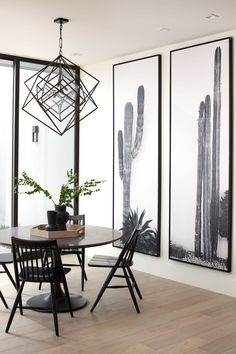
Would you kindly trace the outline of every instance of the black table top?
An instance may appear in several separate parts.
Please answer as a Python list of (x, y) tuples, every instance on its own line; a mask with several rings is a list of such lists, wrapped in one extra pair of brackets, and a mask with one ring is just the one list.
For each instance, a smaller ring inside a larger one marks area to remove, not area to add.
[[(114, 229), (105, 227), (97, 226), (85, 225), (85, 230), (84, 235), (78, 237), (74, 237), (58, 238), (57, 241), (59, 248), (76, 248), (80, 247), (82, 248), (93, 247), (108, 244), (113, 242), (121, 238), (122, 232)], [(30, 231), (33, 226), (20, 226), (16, 227), (2, 229), (0, 231), (0, 244), (7, 246), (11, 246), (11, 236), (24, 239), (31, 240), (45, 240), (45, 238), (30, 235)]]

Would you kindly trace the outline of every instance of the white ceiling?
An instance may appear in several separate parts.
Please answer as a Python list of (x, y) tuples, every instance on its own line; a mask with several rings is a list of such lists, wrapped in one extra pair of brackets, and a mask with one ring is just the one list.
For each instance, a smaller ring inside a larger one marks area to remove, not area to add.
[[(183, 41), (231, 30), (236, 28), (236, 0), (94, 0), (0, 0), (0, 11), (1, 15), (0, 28), (0, 53), (4, 53), (49, 60), (53, 60), (58, 54), (58, 46), (59, 26), (52, 21), (59, 16), (67, 18), (71, 21), (63, 26), (63, 54), (72, 61), (82, 65), (118, 57), (145, 50), (156, 48)], [(221, 16), (211, 21), (205, 18), (212, 13)]]

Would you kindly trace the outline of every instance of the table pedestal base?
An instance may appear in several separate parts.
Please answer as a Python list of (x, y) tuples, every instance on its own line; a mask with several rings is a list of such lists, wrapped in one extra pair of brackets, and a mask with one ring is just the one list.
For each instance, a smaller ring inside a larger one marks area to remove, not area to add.
[[(35, 311), (51, 313), (52, 311), (51, 298), (51, 294), (42, 294), (34, 296), (27, 300), (27, 305), (33, 308), (34, 308)], [(72, 294), (70, 294), (70, 298), (71, 302), (72, 310), (77, 310), (82, 308), (86, 306), (87, 304), (87, 299), (80, 295)], [(65, 296), (61, 296), (63, 297), (57, 298), (57, 311), (58, 313), (69, 312), (69, 309), (67, 301)]]

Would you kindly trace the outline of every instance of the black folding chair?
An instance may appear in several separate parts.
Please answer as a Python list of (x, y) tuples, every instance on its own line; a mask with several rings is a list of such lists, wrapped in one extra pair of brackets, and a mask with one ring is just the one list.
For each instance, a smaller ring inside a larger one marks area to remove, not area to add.
[[(81, 268), (81, 289), (83, 292), (84, 288), (84, 280), (87, 280), (87, 276), (85, 270), (85, 249), (83, 248), (77, 248), (75, 249), (64, 249), (61, 251), (61, 255), (68, 255), (73, 254), (77, 256), (78, 262), (77, 264), (73, 263), (63, 263), (64, 266), (80, 266)], [(69, 223), (73, 223), (81, 225), (85, 225), (85, 215), (83, 214), (79, 215), (70, 215), (69, 219)]]
[[(16, 286), (15, 282), (7, 266), (7, 264), (9, 264), (13, 263), (13, 256), (11, 252), (7, 252), (9, 253), (0, 253), (0, 266), (2, 266), (3, 270), (0, 270), (0, 273), (6, 273), (8, 277), (12, 283), (15, 288)], [(1, 291), (0, 292), (0, 297), (5, 307), (8, 308), (8, 305)]]
[(9, 330), (18, 305), (20, 309), (20, 312), (23, 316), (23, 308), (37, 309), (34, 307), (26, 306), (22, 306), (22, 298), (21, 298), (25, 283), (27, 282), (50, 283), (51, 291), (52, 307), (54, 322), (55, 332), (58, 337), (59, 333), (57, 311), (57, 305), (56, 300), (55, 285), (59, 283), (63, 283), (65, 294), (67, 299), (71, 317), (73, 317), (73, 315), (69, 293), (65, 275), (71, 270), (68, 268), (63, 269), (60, 253), (56, 240), (30, 241), (12, 237), (12, 245), (17, 294), (5, 331), (8, 332)]
[[(118, 257), (107, 256), (99, 255), (94, 255), (91, 259), (88, 264), (90, 267), (111, 268), (111, 269), (101, 289), (98, 294), (96, 299), (91, 309), (92, 313), (107, 288), (128, 288), (135, 307), (138, 314), (140, 312), (133, 288), (134, 287), (140, 299), (142, 299), (142, 296), (134, 276), (131, 270), (131, 266), (133, 265), (133, 256), (135, 249), (136, 243), (141, 229), (137, 226), (133, 231), (128, 239), (125, 244), (123, 249)], [(113, 277), (122, 278), (126, 280), (126, 285), (109, 285)], [(117, 270), (122, 270), (124, 274), (116, 274)]]

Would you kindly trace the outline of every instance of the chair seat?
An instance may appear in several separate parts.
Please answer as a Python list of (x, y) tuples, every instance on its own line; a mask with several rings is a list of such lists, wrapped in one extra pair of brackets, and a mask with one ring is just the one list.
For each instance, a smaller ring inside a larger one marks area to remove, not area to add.
[[(13, 263), (13, 254), (9, 252), (7, 253), (0, 253), (0, 265), (4, 264), (8, 264)], [(24, 255), (24, 260), (30, 259), (33, 258), (36, 259), (41, 257), (41, 254), (39, 252), (35, 252), (33, 250), (30, 256), (31, 258), (29, 258), (29, 255)]]
[[(62, 280), (60, 274), (59, 276), (56, 268), (51, 268), (47, 269), (38, 267), (31, 267), (27, 273), (28, 274), (25, 274), (21, 272), (19, 275), (19, 279), (22, 280), (24, 280), (26, 276), (27, 277), (27, 281), (30, 282), (37, 282), (41, 281), (46, 282), (53, 282), (51, 281), (58, 282), (56, 281), (60, 282)], [(63, 268), (64, 274), (65, 274), (69, 273), (71, 269), (69, 268)]]
[[(114, 267), (117, 261), (118, 257), (102, 255), (94, 255), (89, 262), (88, 265), (92, 267), (98, 267), (109, 268)], [(126, 266), (130, 266), (129, 267), (133, 265), (133, 261), (129, 262), (126, 260), (122, 260), (118, 267)]]
[(13, 263), (13, 257), (12, 253), (8, 252), (9, 253), (0, 253), (0, 265), (4, 264), (8, 264)]

